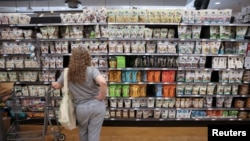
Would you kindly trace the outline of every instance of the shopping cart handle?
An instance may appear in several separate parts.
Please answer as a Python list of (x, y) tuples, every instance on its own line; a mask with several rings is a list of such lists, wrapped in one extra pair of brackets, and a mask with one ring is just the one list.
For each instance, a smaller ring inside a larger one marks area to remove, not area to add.
[(56, 89), (51, 86), (53, 85), (49, 85), (49, 87), (47, 93), (50, 93), (54, 91)]

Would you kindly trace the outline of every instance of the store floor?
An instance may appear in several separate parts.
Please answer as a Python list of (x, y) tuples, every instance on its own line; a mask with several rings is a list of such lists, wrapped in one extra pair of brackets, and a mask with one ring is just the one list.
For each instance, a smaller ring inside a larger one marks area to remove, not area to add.
[[(203, 127), (104, 127), (103, 126), (101, 136), (101, 140), (99, 141), (207, 141), (207, 128)], [(64, 130), (62, 131), (66, 136), (66, 140), (64, 141), (79, 141), (78, 133), (78, 129), (75, 129), (71, 131)], [(40, 126), (41, 127), (33, 126), (35, 127), (29, 127), (24, 129), (26, 130), (30, 130), (30, 129), (34, 130), (42, 127)], [(46, 141), (53, 141), (53, 137), (49, 136), (46, 136)]]

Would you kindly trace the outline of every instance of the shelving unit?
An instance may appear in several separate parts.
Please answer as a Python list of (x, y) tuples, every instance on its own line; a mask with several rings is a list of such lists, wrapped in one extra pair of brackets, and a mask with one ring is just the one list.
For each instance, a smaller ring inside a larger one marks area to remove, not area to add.
[[(205, 116), (197, 117), (193, 115), (183, 118), (178, 118), (178, 113), (174, 113), (174, 118), (169, 117), (163, 118), (159, 114), (156, 119), (154, 111), (168, 110), (168, 112), (172, 110), (176, 112), (184, 110), (187, 111), (210, 111), (214, 110), (219, 111), (238, 111), (236, 112), (245, 111), (249, 111), (249, 108), (234, 108), (216, 107), (212, 106), (207, 108), (202, 106), (197, 108), (191, 107), (177, 107), (176, 105), (172, 107), (154, 107), (158, 104), (153, 104), (153, 107), (140, 107), (140, 103), (138, 107), (129, 106), (131, 107), (124, 107), (124, 105), (120, 107), (112, 107), (112, 101), (117, 100), (116, 102), (119, 103), (119, 100), (131, 100), (132, 104), (132, 100), (136, 99), (140, 101), (142, 99), (146, 100), (150, 99), (153, 100), (160, 99), (164, 100), (169, 99), (189, 99), (200, 98), (204, 100), (208, 97), (213, 99), (230, 97), (234, 99), (235, 98), (248, 98), (248, 95), (237, 95), (226, 94), (220, 95), (215, 92), (213, 95), (201, 94), (177, 94), (173, 97), (158, 97), (154, 94), (150, 94), (150, 96), (142, 97), (128, 97), (130, 98), (122, 97), (108, 97), (109, 102), (108, 109), (110, 114), (106, 120), (117, 121), (117, 120), (122, 122), (127, 121), (216, 121), (243, 121), (248, 119), (242, 119), (237, 117), (238, 113), (232, 117), (233, 116), (226, 117), (222, 115), (213, 117), (209, 116)], [(176, 72), (181, 71), (218, 71), (216, 72), (225, 71), (242, 71), (246, 70), (243, 67), (234, 69), (230, 68), (212, 68), (212, 66), (207, 67), (179, 67), (175, 68), (165, 67), (146, 67), (148, 66), (133, 67), (129, 66), (124, 68), (109, 68), (111, 71), (115, 70), (120, 71), (150, 71), (157, 70), (161, 71), (166, 70), (172, 70)], [(148, 41), (189, 42), (234, 42), (238, 43), (250, 42), (246, 39), (209, 39), (209, 37), (202, 38), (196, 39), (182, 39), (178, 38), (109, 38), (109, 41)], [(134, 56), (155, 56), (153, 57), (166, 56), (180, 57), (184, 56), (205, 57), (245, 57), (244, 54), (203, 54), (204, 53), (197, 54), (191, 53), (187, 54), (176, 52), (176, 54), (170, 53), (149, 53), (148, 54), (146, 50), (144, 53), (114, 53), (109, 52), (107, 56), (123, 56), (127, 57)], [(179, 84), (180, 85), (236, 85), (238, 86), (243, 84), (243, 82), (223, 83), (225, 82), (213, 81), (209, 80), (209, 82), (179, 82), (175, 80), (174, 82), (149, 82), (145, 81), (133, 82), (109, 82), (110, 85), (120, 85), (124, 84), (126, 85), (133, 84), (160, 85), (176, 85), (177, 88)], [(166, 28), (170, 26), (178, 31), (177, 27), (180, 25), (191, 26), (199, 26), (203, 27), (218, 26), (228, 26), (232, 27), (241, 26), (250, 26), (247, 24), (196, 24), (174, 23), (112, 23), (108, 23), (108, 25), (129, 26), (139, 25), (148, 26), (153, 29), (155, 25), (157, 28), (162, 27)], [(138, 111), (141, 112), (146, 111), (150, 111), (149, 116), (143, 117), (144, 113), (138, 116)], [(132, 113), (131, 117), (128, 116)], [(125, 112), (125, 115), (122, 113)], [(152, 87), (148, 88), (151, 89)]]
[[(203, 100), (204, 102), (207, 97), (213, 99), (230, 97), (234, 99), (237, 98), (250, 98), (250, 95), (228, 94), (217, 94), (214, 91), (213, 95), (203, 94), (178, 94), (174, 91), (175, 95), (172, 97), (156, 96), (155, 90), (157, 89), (156, 85), (165, 86), (173, 86), (175, 91), (179, 85), (222, 85), (226, 86), (231, 85), (239, 86), (243, 84), (248, 84), (245, 82), (219, 82), (217, 77), (217, 81), (211, 81), (213, 78), (211, 73), (209, 81), (203, 82), (184, 82), (186, 81), (180, 82), (176, 80), (178, 71), (204, 71), (209, 71), (219, 73), (223, 71), (245, 71), (244, 67), (240, 68), (213, 68), (211, 62), (213, 57), (246, 57), (246, 54), (228, 54), (194, 53), (180, 53), (177, 47), (175, 53), (157, 53), (157, 47), (153, 53), (148, 53), (147, 51), (139, 53), (137, 52), (133, 53), (130, 47), (130, 52), (118, 52), (109, 50), (107, 45), (107, 52), (92, 52), (91, 55), (97, 57), (105, 57), (106, 61), (106, 67), (98, 67), (98, 69), (104, 72), (104, 75), (108, 76), (110, 71), (146, 71), (144, 72), (152, 71), (160, 71), (160, 75), (164, 71), (174, 71), (174, 76), (175, 78), (173, 82), (163, 82), (160, 78), (160, 82), (154, 82), (138, 80), (129, 82), (122, 80), (122, 74), (119, 82), (117, 82), (108, 80), (109, 86), (114, 85), (144, 85), (149, 86), (146, 90), (146, 94), (143, 98), (139, 96), (135, 97), (112, 97), (108, 94), (107, 101), (107, 115), (106, 120), (109, 121), (180, 121), (212, 121), (216, 120), (221, 121), (246, 121), (250, 119), (237, 118), (237, 115), (227, 117), (223, 115), (219, 116), (206, 116), (196, 117), (191, 115), (191, 111), (203, 111), (205, 113), (208, 111), (234, 111), (241, 112), (248, 111), (249, 114), (250, 109), (245, 107), (235, 108), (237, 107), (215, 107), (217, 106), (206, 107), (202, 106), (198, 107), (186, 106), (188, 107), (176, 107), (175, 102), (173, 107), (156, 107), (154, 104), (153, 107), (131, 107), (124, 107), (124, 103), (122, 107), (112, 107), (110, 101), (115, 100), (131, 100), (139, 100), (143, 99), (150, 100), (174, 100), (176, 103), (176, 99), (189, 99), (192, 104), (192, 99), (198, 98)], [(35, 42), (38, 53), (36, 57), (41, 61), (41, 67), (37, 68), (1, 68), (0, 71), (10, 72), (11, 71), (37, 71), (42, 73), (51, 71), (56, 72), (54, 77), (67, 66), (68, 60), (71, 55), (70, 51), (71, 43), (74, 42), (107, 42), (118, 41), (120, 42), (127, 41), (131, 43), (134, 41), (141, 41), (146, 42), (151, 41), (155, 41), (157, 46), (157, 42), (163, 41), (168, 42), (193, 42), (194, 44), (197, 42), (218, 42), (225, 43), (223, 42), (242, 43), (249, 43), (249, 39), (210, 39), (204, 35), (201, 36), (204, 38), (194, 39), (186, 39), (178, 38), (178, 26), (201, 26), (202, 30), (207, 30), (211, 26), (224, 26), (235, 27), (239, 26), (246, 27), (250, 27), (250, 24), (207, 24), (203, 23), (201, 24), (193, 23), (195, 24), (183, 23), (109, 23), (57, 23), (35, 24), (19, 25), (21, 24), (7, 25), (0, 25), (4, 27), (31, 28), (38, 34), (41, 27), (57, 27), (82, 26), (80, 27), (91, 26), (144, 26), (152, 29), (164, 27), (165, 28), (173, 28), (176, 32), (173, 38), (125, 38), (107, 37), (89, 38), (85, 37), (81, 38), (75, 38), (71, 37), (67, 38), (63, 38), (58, 32), (57, 34), (58, 38), (49, 39), (45, 38), (23, 39), (1, 39), (0, 42)], [(126, 60), (126, 67), (122, 68), (116, 67), (111, 67), (108, 65), (109, 57), (115, 57), (117, 56), (124, 56), (125, 58), (134, 57), (140, 57), (144, 56), (149, 57), (172, 57), (177, 62), (179, 57), (203, 57), (210, 58), (210, 60), (206, 60), (205, 67), (181, 67), (177, 65), (172, 67), (166, 66), (138, 66), (136, 67), (132, 65)], [(68, 52), (64, 53), (52, 53), (49, 51), (46, 53), (41, 53), (41, 43), (51, 43), (55, 45), (56, 42), (67, 42), (68, 47)], [(63, 57), (63, 67), (50, 67), (42, 65), (43, 59), (45, 57)], [(153, 118), (154, 111), (160, 111), (163, 110), (171, 110), (175, 112), (173, 117), (166, 116), (163, 118), (158, 114), (159, 118)], [(22, 82), (16, 81), (15, 85), (49, 85), (51, 81)], [(183, 110), (190, 112), (190, 117), (180, 118), (176, 116), (177, 112)], [(138, 110), (142, 112), (145, 111), (151, 111), (150, 115), (145, 118), (142, 113), (138, 118), (135, 119)], [(29, 54), (2, 54), (3, 57), (16, 56), (29, 56)], [(128, 116), (122, 117), (122, 111), (124, 110), (128, 112)], [(128, 118), (130, 110), (134, 111), (131, 116), (135, 118)], [(116, 117), (117, 110), (120, 115)]]

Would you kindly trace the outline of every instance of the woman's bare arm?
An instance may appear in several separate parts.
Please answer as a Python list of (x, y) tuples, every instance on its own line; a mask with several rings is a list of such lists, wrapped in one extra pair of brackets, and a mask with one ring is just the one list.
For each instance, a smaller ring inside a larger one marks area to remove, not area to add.
[(107, 87), (107, 83), (105, 78), (100, 74), (101, 75), (98, 75), (95, 79), (96, 83), (100, 86), (100, 91), (98, 96), (95, 97), (98, 98), (100, 100), (104, 100), (106, 97)]

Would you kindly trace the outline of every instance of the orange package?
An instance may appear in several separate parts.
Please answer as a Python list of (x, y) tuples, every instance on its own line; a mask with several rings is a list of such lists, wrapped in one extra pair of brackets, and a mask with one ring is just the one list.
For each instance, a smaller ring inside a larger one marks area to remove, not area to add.
[(162, 71), (162, 82), (169, 82), (169, 71)]
[(207, 110), (206, 113), (208, 117), (212, 117), (213, 115), (213, 110)]
[(176, 85), (170, 85), (169, 92), (169, 97), (175, 97), (176, 87)]
[(218, 117), (222, 117), (223, 115), (223, 111), (221, 110), (217, 110), (216, 113), (217, 118)]
[(173, 70), (169, 71), (162, 71), (162, 82), (174, 82), (175, 80), (175, 71), (171, 71)]
[(118, 71), (116, 71), (115, 74), (115, 81), (117, 82), (121, 82), (122, 80), (121, 81), (122, 75), (122, 74), (120, 70)]
[(154, 82), (161, 82), (161, 71), (154, 71)]
[(171, 97), (169, 95), (170, 87), (167, 85), (163, 85), (163, 97)]
[(139, 86), (139, 90), (138, 94), (142, 97), (146, 97), (146, 91), (147, 85), (146, 84), (142, 84)]
[(109, 72), (109, 80), (110, 82), (114, 82), (115, 80), (115, 74), (114, 76), (115, 71), (111, 70)]
[(176, 85), (164, 85), (163, 88), (163, 96), (166, 97), (175, 97)]
[(154, 71), (147, 71), (147, 81), (150, 82), (154, 82)]

